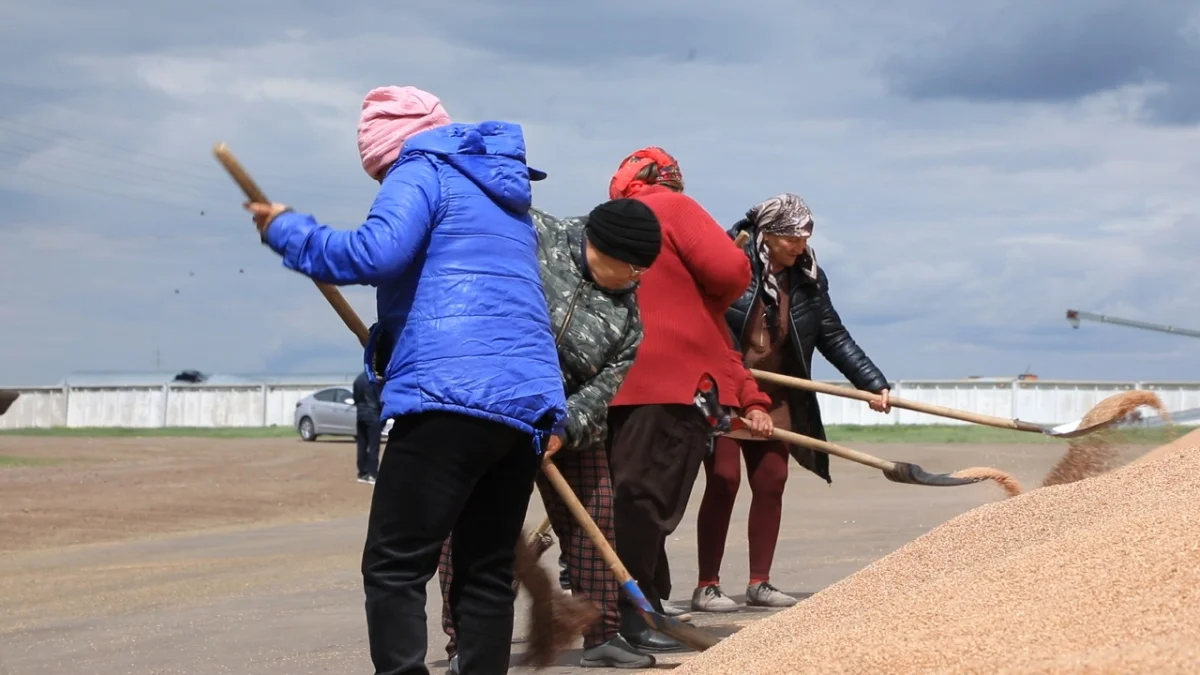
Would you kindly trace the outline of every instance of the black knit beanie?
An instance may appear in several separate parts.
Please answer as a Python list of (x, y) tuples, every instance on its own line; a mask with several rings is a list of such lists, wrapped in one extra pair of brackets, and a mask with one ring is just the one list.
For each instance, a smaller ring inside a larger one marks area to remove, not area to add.
[(620, 198), (603, 203), (593, 209), (589, 215), (585, 229), (587, 240), (599, 251), (613, 258), (641, 268), (649, 268), (659, 254), (662, 236), (659, 221), (651, 209), (636, 199)]

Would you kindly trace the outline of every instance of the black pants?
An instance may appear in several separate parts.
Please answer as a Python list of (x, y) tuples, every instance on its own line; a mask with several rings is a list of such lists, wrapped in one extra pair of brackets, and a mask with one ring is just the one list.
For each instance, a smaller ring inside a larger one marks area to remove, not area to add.
[(371, 657), (378, 675), (428, 675), (425, 663), (427, 648), (426, 586), (436, 571), (443, 541), (452, 533), (453, 580), (448, 594), (456, 630), (461, 672), (476, 675), (500, 675), (508, 672), (514, 620), (513, 556), (529, 502), (539, 461), (530, 436), (507, 426), (458, 414), (429, 413), (395, 418), (374, 491), (362, 564)]
[(357, 471), (359, 476), (377, 476), (379, 467), (379, 450), (383, 425), (377, 417), (369, 419), (358, 419), (356, 427), (357, 457)]
[[(616, 546), (618, 555), (649, 601), (657, 611), (662, 611), (662, 594), (669, 592), (670, 578), (665, 559), (665, 541), (681, 522), (708, 446), (709, 428), (699, 411), (691, 405), (614, 406), (609, 413), (609, 457), (613, 475)], [(625, 630), (636, 630), (634, 626), (626, 626)]]
[(660, 550), (658, 560), (656, 564), (655, 577), (653, 581), (655, 588), (655, 592), (658, 594), (660, 602), (669, 599), (672, 587), (672, 582), (669, 565), (669, 561), (665, 549), (665, 537), (664, 539), (664, 546)]

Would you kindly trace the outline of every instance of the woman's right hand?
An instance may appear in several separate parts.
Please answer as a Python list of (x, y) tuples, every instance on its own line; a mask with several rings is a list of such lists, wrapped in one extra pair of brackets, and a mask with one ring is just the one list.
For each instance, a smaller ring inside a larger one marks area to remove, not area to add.
[(277, 203), (245, 202), (243, 206), (247, 210), (251, 212), (254, 221), (261, 237), (265, 238), (267, 230), (271, 223), (279, 214), (289, 210), (288, 206)]

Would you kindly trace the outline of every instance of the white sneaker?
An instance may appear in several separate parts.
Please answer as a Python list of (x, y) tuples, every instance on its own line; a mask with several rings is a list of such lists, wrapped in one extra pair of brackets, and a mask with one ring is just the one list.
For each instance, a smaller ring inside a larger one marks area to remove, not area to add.
[(728, 613), (738, 611), (739, 607), (736, 602), (724, 594), (719, 585), (711, 585), (695, 588), (691, 603), (692, 610), (698, 612)]
[(780, 591), (768, 582), (760, 582), (760, 583), (748, 586), (746, 591), (747, 605), (772, 608), (782, 608), (791, 607), (797, 604), (797, 599)]

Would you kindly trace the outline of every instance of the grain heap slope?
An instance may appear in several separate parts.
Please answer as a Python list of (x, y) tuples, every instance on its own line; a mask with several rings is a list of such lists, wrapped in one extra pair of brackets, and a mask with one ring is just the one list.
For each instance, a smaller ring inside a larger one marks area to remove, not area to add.
[(1200, 447), (1195, 442), (1112, 472), (1069, 484), (1039, 489), (1018, 497), (982, 506), (944, 524), (890, 555), (781, 614), (748, 627), (680, 667), (676, 675), (885, 674), (1055, 673), (1200, 674)]

